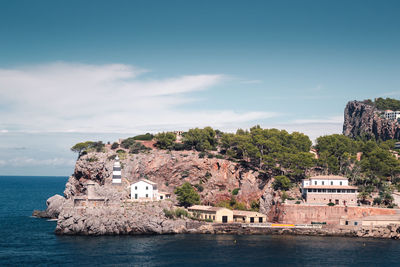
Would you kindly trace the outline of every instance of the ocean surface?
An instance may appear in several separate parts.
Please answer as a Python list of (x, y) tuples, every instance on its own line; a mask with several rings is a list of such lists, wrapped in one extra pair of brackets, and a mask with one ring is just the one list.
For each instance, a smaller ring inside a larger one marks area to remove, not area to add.
[(289, 266), (297, 265), (302, 266), (342, 266), (346, 265), (371, 266), (389, 266), (400, 265), (400, 241), (353, 238), (314, 237), (300, 236), (265, 236), (259, 235), (249, 236), (227, 235), (168, 235), (85, 237), (55, 236), (54, 231), (56, 222), (43, 219), (31, 218), (32, 209), (44, 209), (46, 199), (56, 193), (62, 194), (67, 177), (28, 177), (0, 176), (0, 266), (48, 265), (101, 266), (165, 266), (169, 265), (180, 266)]

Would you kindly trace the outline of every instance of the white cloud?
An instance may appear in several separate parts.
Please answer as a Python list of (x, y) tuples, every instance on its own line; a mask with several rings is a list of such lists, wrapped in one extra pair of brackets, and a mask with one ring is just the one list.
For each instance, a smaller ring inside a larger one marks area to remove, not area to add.
[(93, 65), (66, 63), (54, 63), (10, 69), (0, 69), (0, 104), (4, 107), (0, 112), (0, 127), (2, 134), (8, 131), (39, 132), (135, 132), (145, 131), (149, 128), (160, 130), (173, 127), (178, 128), (208, 125), (222, 127), (227, 124), (244, 122), (272, 117), (276, 113), (260, 112), (247, 112), (239, 113), (232, 110), (179, 110), (177, 106), (197, 101), (187, 94), (194, 91), (207, 90), (224, 82), (225, 76), (220, 74), (210, 74), (192, 75), (161, 79), (150, 79), (140, 76), (149, 71), (122, 64)]
[(331, 117), (325, 118), (320, 118), (302, 119), (295, 120), (291, 123), (298, 124), (343, 124), (344, 119), (343, 116), (335, 116)]

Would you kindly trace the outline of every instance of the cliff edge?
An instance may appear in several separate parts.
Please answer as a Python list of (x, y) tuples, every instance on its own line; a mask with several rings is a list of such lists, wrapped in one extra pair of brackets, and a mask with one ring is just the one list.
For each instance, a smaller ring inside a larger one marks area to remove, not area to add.
[(400, 139), (400, 125), (397, 121), (393, 120), (388, 120), (381, 116), (384, 111), (378, 110), (374, 105), (368, 104), (362, 101), (351, 101), (347, 103), (344, 113), (343, 135), (353, 138), (362, 137), (385, 140), (394, 139)]

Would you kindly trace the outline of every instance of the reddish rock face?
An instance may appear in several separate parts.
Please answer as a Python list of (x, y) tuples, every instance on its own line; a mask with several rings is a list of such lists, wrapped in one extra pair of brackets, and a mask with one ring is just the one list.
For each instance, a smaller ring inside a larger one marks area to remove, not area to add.
[[(223, 200), (229, 200), (232, 196), (232, 191), (236, 188), (240, 189), (236, 197), (237, 200), (245, 203), (249, 208), (252, 201), (258, 201), (266, 189), (269, 178), (267, 174), (260, 174), (259, 172), (245, 168), (238, 163), (223, 159), (209, 158), (199, 158), (198, 152), (192, 151), (168, 151), (154, 149), (148, 153), (129, 154), (121, 160), (123, 167), (122, 171), (123, 183), (124, 189), (130, 184), (142, 178), (148, 179), (157, 183), (159, 191), (164, 191), (173, 192), (176, 187), (188, 182), (197, 186), (203, 204), (215, 204)], [(84, 185), (87, 180), (93, 180), (102, 185), (111, 183), (112, 170), (113, 160), (109, 160), (108, 157), (114, 155), (114, 151), (109, 150), (105, 153), (90, 153), (79, 158), (76, 163), (74, 173), (70, 178), (64, 193), (66, 197), (85, 193), (85, 189)], [(97, 157), (97, 161), (89, 160)]]
[(354, 138), (358, 136), (366, 135), (372, 137), (376, 139), (388, 140), (389, 139), (400, 139), (400, 124), (395, 121), (388, 120), (379, 116), (380, 111), (373, 106), (357, 101), (350, 101), (346, 106), (344, 113), (344, 117), (343, 134), (350, 137)]

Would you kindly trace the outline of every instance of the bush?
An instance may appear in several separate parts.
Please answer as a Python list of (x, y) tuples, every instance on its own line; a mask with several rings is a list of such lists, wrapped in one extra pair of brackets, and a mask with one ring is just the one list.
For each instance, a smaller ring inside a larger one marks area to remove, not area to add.
[(177, 196), (180, 205), (186, 207), (191, 206), (195, 204), (199, 204), (200, 202), (200, 198), (199, 194), (195, 191), (191, 184), (187, 182), (185, 182), (181, 187), (177, 187), (174, 192)]
[(224, 159), (226, 158), (222, 155), (218, 154), (216, 156), (217, 159)]
[(175, 133), (171, 132), (163, 132), (155, 135), (154, 138), (156, 139), (156, 143), (155, 146), (160, 149), (172, 149), (176, 140), (176, 136)]
[(196, 184), (195, 186), (196, 188), (199, 192), (203, 192), (204, 188), (201, 184)]
[(97, 162), (98, 160), (98, 158), (94, 156), (91, 157), (86, 159), (86, 161), (91, 162)]
[(211, 159), (212, 158), (214, 158), (214, 155), (212, 154), (208, 154), (207, 157)]
[(330, 202), (326, 205), (331, 206), (335, 206), (335, 204), (331, 202)]
[(110, 156), (106, 159), (110, 160), (114, 160), (116, 158), (116, 154)]
[(285, 176), (276, 176), (274, 181), (272, 185), (273, 185), (274, 190), (289, 190), (292, 186), (292, 184), (289, 178)]
[(116, 153), (121, 154), (127, 153), (125, 152), (127, 151), (120, 149), (116, 151)]
[(295, 204), (301, 204), (301, 201), (296, 201)]
[(237, 195), (239, 192), (240, 188), (235, 188), (234, 190), (233, 188), (232, 195)]
[(173, 146), (173, 150), (180, 151), (186, 150), (185, 149), (185, 145), (181, 143), (174, 143)]
[(198, 156), (200, 157), (198, 158), (204, 158), (206, 154), (205, 152), (200, 152)]
[(151, 141), (152, 140), (154, 136), (152, 134), (148, 133), (145, 133), (147, 134), (138, 135), (132, 138), (135, 140), (147, 141)]
[(189, 217), (189, 213), (184, 209), (180, 208), (176, 208), (178, 209), (175, 209), (175, 216), (178, 218)]
[(382, 199), (380, 197), (376, 197), (375, 199), (374, 197), (373, 204), (376, 205), (380, 205), (382, 203)]
[(189, 176), (189, 171), (188, 170), (184, 170), (183, 172), (182, 170), (181, 177), (181, 178), (185, 178)]
[(118, 148), (119, 148), (119, 144), (116, 142), (115, 142), (111, 145), (111, 149), (114, 150)]
[(170, 219), (173, 219), (175, 214), (171, 210), (163, 209), (164, 213), (165, 216)]
[(258, 212), (260, 207), (260, 203), (259, 200), (255, 201), (257, 200), (253, 200), (251, 203), (251, 208), (253, 211), (257, 211)]
[(204, 219), (205, 222), (213, 222), (213, 220), (209, 218)]
[(208, 170), (205, 175), (206, 180), (209, 180), (212, 176), (212, 175)]
[(129, 137), (131, 138), (124, 139), (121, 143), (121, 147), (127, 149), (129, 149), (131, 145), (132, 145), (136, 142), (134, 138), (135, 137)]
[(135, 143), (130, 146), (130, 148), (129, 153), (133, 154), (137, 154), (141, 152), (145, 152), (150, 150), (152, 149), (145, 146), (140, 143)]
[(283, 191), (282, 193), (282, 197), (281, 195), (282, 202), (285, 202), (286, 199), (288, 199), (288, 195), (287, 195), (286, 191)]

